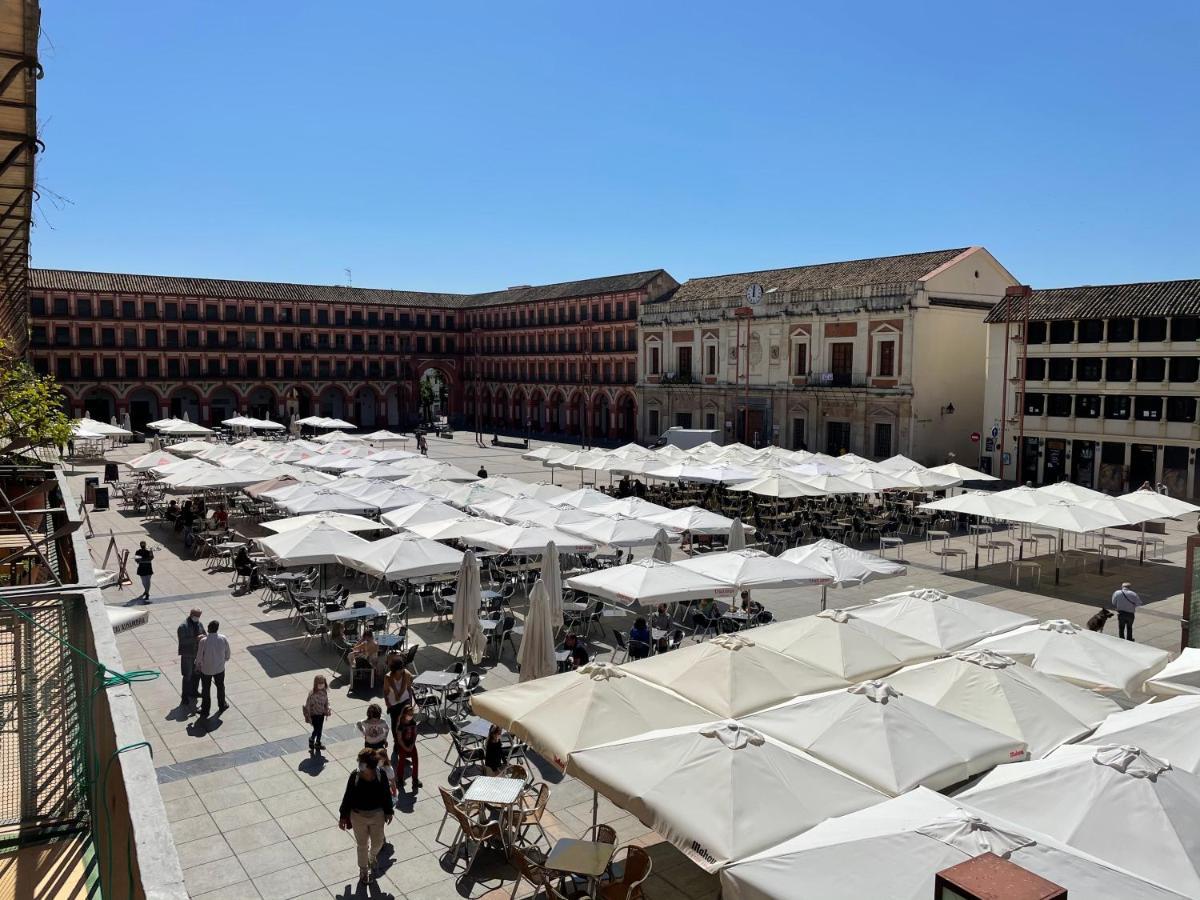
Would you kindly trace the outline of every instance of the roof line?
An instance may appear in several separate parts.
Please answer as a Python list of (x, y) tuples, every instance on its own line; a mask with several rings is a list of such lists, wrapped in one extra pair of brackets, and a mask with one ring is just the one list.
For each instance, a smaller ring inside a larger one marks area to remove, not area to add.
[(955, 265), (969, 256), (982, 249), (980, 246), (973, 246), (966, 249), (953, 258), (941, 264), (919, 278), (918, 281), (926, 281)]
[[(810, 263), (797, 266), (784, 266), (765, 269), (692, 277), (686, 283), (722, 278), (766, 274), (775, 272), (792, 271), (799, 269), (816, 268), (834, 265), (848, 265), (858, 263), (879, 261), (947, 252), (951, 250), (961, 250), (961, 248), (945, 248), (937, 250), (920, 251), (882, 256), (872, 256), (849, 260), (841, 260)], [(974, 247), (966, 249), (979, 249)]]

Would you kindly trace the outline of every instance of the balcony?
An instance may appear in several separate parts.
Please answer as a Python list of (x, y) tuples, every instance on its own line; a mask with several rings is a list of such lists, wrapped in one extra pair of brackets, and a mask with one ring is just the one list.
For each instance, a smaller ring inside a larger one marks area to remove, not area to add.
[(868, 388), (868, 376), (864, 373), (836, 372), (821, 372), (809, 375), (805, 388)]

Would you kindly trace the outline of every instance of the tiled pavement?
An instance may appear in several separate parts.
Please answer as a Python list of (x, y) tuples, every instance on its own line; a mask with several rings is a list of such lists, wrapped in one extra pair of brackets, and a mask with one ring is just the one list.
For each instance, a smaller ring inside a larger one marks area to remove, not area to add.
[[(306, 642), (282, 608), (263, 608), (257, 595), (232, 596), (229, 571), (208, 571), (204, 562), (182, 557), (181, 543), (158, 526), (145, 527), (140, 516), (114, 509), (91, 515), (93, 554), (101, 560), (111, 530), (121, 547), (133, 549), (142, 538), (159, 547), (149, 623), (119, 636), (126, 668), (162, 668), (163, 678), (136, 686), (146, 737), (153, 746), (163, 796), (190, 892), (194, 898), (271, 898), (390, 897), (398, 898), (507, 897), (512, 891), (512, 870), (500, 859), (481, 855), (471, 878), (456, 881), (436, 835), (443, 812), (436, 788), (447, 781), (446, 737), (430, 733), (420, 743), (423, 789), (403, 800), (389, 829), (390, 865), (375, 887), (359, 890), (352, 838), (336, 828), (336, 811), (353, 758), (361, 744), (353, 723), (363, 717), (368, 699), (348, 696), (345, 675), (332, 677), (333, 715), (326, 723), (327, 752), (323, 760), (309, 757), (300, 707), (316, 673), (332, 676), (333, 657), (315, 642)], [(1042, 618), (1063, 617), (1082, 623), (1121, 580), (1130, 580), (1152, 604), (1138, 616), (1138, 640), (1171, 649), (1178, 647), (1183, 537), (1196, 524), (1191, 519), (1168, 527), (1166, 562), (1122, 563), (1101, 575), (1076, 573), (1055, 590), (1051, 570), (1034, 591), (1013, 589), (1003, 564), (947, 575), (919, 538), (906, 545), (907, 576), (827, 593), (829, 605), (849, 605), (910, 586), (933, 587)], [(193, 604), (202, 608), (204, 621), (217, 617), (234, 650), (226, 675), (231, 708), (205, 726), (180, 712), (175, 630)], [(657, 899), (715, 897), (718, 884), (631, 816), (600, 799), (600, 820), (615, 824), (621, 841), (648, 845), (656, 866), (646, 894)], [(511, 450), (475, 447), (469, 434), (453, 440), (430, 440), (430, 454), (475, 471), (482, 461), (491, 474), (508, 474), (531, 481), (547, 480), (548, 471)], [(591, 791), (547, 768), (541, 774), (553, 786), (546, 825), (551, 837), (578, 836), (591, 822)], [(423, 647), (416, 660), (420, 669), (445, 667), (449, 629), (416, 614), (411, 632)], [(755, 592), (781, 619), (810, 614), (820, 607), (819, 589)], [(485, 689), (514, 682), (510, 650), (498, 664), (486, 660)], [(137, 593), (130, 587), (106, 590), (108, 603), (122, 603)], [(127, 459), (146, 447), (121, 450), (114, 457)], [(576, 486), (580, 475), (570, 472), (564, 482)], [(96, 469), (80, 467), (75, 478)]]

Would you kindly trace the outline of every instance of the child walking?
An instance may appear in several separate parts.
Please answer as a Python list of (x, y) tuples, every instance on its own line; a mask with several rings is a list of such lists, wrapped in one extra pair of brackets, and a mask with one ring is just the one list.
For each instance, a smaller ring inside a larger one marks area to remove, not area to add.
[(388, 725), (382, 720), (382, 708), (377, 704), (373, 703), (368, 706), (366, 719), (357, 723), (358, 728), (363, 735), (366, 748), (374, 750), (385, 749), (388, 742)]
[(396, 779), (396, 773), (386, 750), (377, 750), (378, 768), (380, 773), (385, 779), (389, 787), (394, 802), (398, 795)]
[(395, 768), (398, 785), (402, 790), (405, 779), (405, 760), (409, 761), (411, 765), (413, 782), (412, 789), (414, 793), (421, 787), (418, 774), (417, 737), (417, 727), (414, 716), (414, 711), (411, 706), (407, 706), (401, 711), (395, 734), (396, 739), (395, 750)]
[(327, 681), (324, 676), (318, 675), (314, 677), (313, 686), (306, 700), (303, 710), (305, 721), (311, 725), (312, 731), (309, 741), (310, 752), (315, 752), (326, 749), (322, 741), (323, 724), (325, 719), (331, 712), (328, 695)]

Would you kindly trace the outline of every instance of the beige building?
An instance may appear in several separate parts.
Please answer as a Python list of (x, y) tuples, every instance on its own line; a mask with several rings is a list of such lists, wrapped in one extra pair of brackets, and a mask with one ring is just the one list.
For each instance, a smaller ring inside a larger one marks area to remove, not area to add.
[(1197, 409), (1200, 386), (1200, 280), (1061, 288), (1018, 293), (996, 306), (988, 316), (988, 378), (984, 416), (980, 430), (995, 437), (996, 452), (987, 454), (992, 474), (1037, 485), (1067, 480), (1112, 494), (1134, 489), (1145, 482), (1165, 484), (1173, 496), (1198, 496), (1197, 453), (1200, 443)]
[(975, 247), (692, 279), (661, 300), (644, 304), (640, 316), (639, 380), (641, 437), (650, 441), (670, 426), (721, 429), (726, 443), (736, 439), (759, 446), (770, 444), (832, 453), (851, 452), (879, 460), (900, 452), (923, 463), (941, 463), (951, 451), (963, 462), (974, 462), (979, 448), (970, 438), (981, 420), (984, 391), (985, 316), (1015, 280), (984, 247)]

